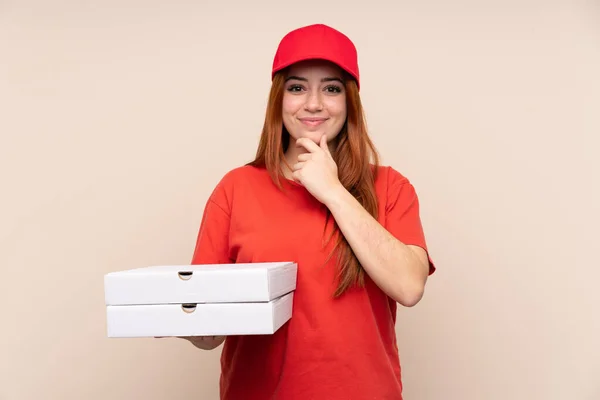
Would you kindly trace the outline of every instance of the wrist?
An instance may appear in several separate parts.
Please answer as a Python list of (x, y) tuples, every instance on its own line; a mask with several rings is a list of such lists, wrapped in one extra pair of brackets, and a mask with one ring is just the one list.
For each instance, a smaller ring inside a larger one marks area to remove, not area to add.
[(333, 213), (334, 212), (350, 200), (354, 198), (347, 189), (340, 183), (330, 190), (324, 202), (325, 206)]

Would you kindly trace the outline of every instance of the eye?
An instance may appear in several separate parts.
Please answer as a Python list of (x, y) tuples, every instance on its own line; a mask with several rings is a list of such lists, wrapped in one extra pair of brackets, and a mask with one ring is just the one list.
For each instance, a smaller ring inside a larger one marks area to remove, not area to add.
[(287, 89), (288, 91), (293, 92), (298, 92), (302, 90), (302, 86), (297, 84), (291, 84)]
[(340, 93), (342, 92), (342, 88), (340, 86), (336, 85), (330, 85), (326, 87), (325, 86), (325, 90), (329, 93)]

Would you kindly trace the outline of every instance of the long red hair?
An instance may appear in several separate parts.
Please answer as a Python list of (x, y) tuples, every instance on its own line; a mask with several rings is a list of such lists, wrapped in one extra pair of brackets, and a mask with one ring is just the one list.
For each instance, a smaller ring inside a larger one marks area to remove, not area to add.
[[(342, 184), (374, 218), (378, 216), (378, 205), (374, 185), (379, 158), (376, 148), (368, 135), (364, 113), (357, 84), (354, 79), (347, 77), (345, 84), (347, 108), (347, 121), (335, 140), (335, 147), (332, 155), (337, 165), (339, 179)], [(283, 175), (282, 165), (285, 161), (284, 154), (290, 142), (290, 136), (283, 124), (282, 107), (285, 79), (285, 72), (279, 72), (273, 79), (268, 101), (263, 128), (255, 158), (249, 165), (266, 168), (275, 184), (281, 189), (280, 179)], [(339, 231), (334, 220), (334, 230), (329, 239), (336, 233), (337, 239), (330, 257), (337, 253), (338, 276), (338, 285), (334, 295), (338, 297), (354, 285), (363, 286), (365, 277), (365, 272), (344, 236)], [(327, 223), (331, 216), (329, 213)]]

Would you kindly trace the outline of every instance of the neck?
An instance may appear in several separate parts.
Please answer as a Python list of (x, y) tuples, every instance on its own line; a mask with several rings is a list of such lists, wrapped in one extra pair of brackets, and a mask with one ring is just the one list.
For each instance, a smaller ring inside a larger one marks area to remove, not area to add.
[(288, 169), (291, 168), (298, 162), (297, 159), (300, 154), (307, 153), (308, 151), (295, 145), (295, 141), (292, 141), (288, 147), (288, 148), (284, 155), (285, 162), (283, 163), (282, 167), (284, 175), (287, 179), (291, 179), (292, 170)]
[(288, 147), (288, 148), (284, 155), (286, 162), (291, 166), (295, 164), (299, 155), (302, 154), (308, 153), (308, 149), (307, 151), (304, 147), (296, 146), (295, 141), (292, 141)]

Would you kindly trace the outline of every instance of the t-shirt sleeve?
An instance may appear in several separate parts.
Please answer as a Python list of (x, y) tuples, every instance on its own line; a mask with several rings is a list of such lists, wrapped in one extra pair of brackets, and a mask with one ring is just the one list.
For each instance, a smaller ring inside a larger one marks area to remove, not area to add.
[(385, 214), (386, 228), (390, 233), (404, 244), (418, 246), (424, 249), (428, 253), (429, 267), (429, 276), (435, 272), (436, 267), (429, 253), (424, 232), (421, 221), (419, 199), (415, 189), (408, 179), (404, 177), (396, 171), (390, 168), (388, 178), (387, 202), (386, 203)]
[(203, 213), (196, 241), (191, 264), (195, 265), (200, 264), (220, 264), (231, 263), (229, 255), (229, 239), (230, 213), (226, 193), (220, 182), (207, 200)]

